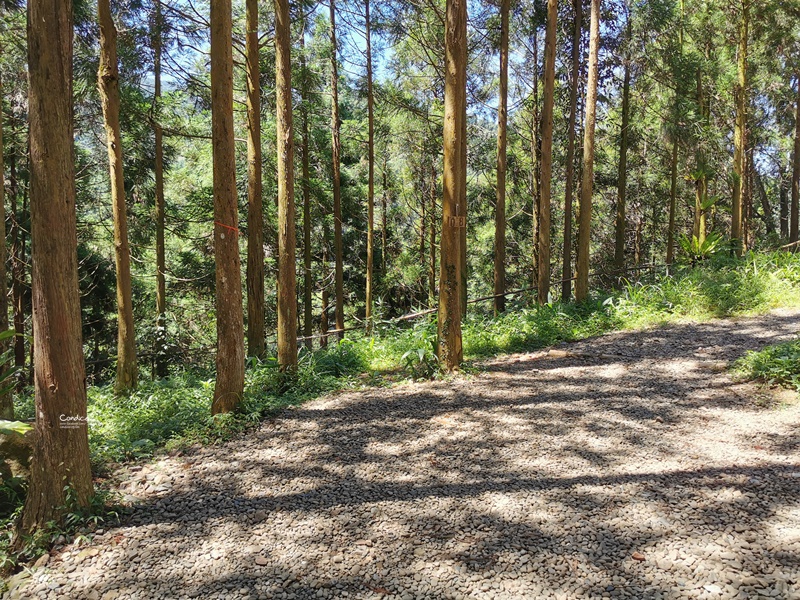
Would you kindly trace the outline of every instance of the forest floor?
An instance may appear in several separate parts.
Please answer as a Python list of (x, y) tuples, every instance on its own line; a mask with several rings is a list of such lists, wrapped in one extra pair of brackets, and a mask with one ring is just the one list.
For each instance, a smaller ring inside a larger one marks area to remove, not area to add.
[(137, 507), (121, 526), (98, 530), (89, 544), (57, 551), (10, 597), (96, 599), (211, 598), (467, 598), (508, 599), (571, 598), (800, 598), (800, 405), (796, 394), (732, 380), (726, 365), (747, 351), (789, 339), (800, 332), (800, 312), (779, 310), (768, 315), (616, 333), (543, 351), (502, 357), (481, 363), (478, 372), (447, 380), (332, 395), (286, 411), (240, 439), (119, 470), (120, 489)]

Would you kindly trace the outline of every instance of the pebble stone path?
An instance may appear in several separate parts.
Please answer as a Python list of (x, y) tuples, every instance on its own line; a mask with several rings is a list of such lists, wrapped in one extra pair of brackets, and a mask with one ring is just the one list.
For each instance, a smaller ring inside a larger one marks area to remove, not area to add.
[(778, 312), (763, 317), (618, 333), (546, 351), (504, 357), (485, 363), (482, 373), (444, 381), (338, 394), (289, 410), (238, 441), (141, 466), (128, 466), (120, 475), (123, 493), (138, 506), (124, 525), (96, 532), (89, 545), (59, 549), (7, 598), (99, 600), (376, 598), (397, 599), (681, 598), (800, 599), (800, 404), (794, 396), (731, 381), (724, 365), (749, 350), (792, 337), (800, 332), (800, 312)]

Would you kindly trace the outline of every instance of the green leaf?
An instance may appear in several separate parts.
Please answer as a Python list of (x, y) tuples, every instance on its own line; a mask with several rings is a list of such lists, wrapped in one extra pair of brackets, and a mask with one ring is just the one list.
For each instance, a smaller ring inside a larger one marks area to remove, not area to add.
[(33, 429), (32, 425), (18, 421), (0, 420), (0, 434), (16, 433), (22, 435)]

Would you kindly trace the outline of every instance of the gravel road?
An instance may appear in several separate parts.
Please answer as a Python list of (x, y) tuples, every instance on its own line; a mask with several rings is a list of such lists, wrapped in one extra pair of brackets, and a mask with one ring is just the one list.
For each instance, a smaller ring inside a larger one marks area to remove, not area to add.
[(794, 395), (731, 381), (725, 366), (746, 351), (798, 335), (800, 313), (784, 311), (761, 317), (616, 333), (546, 351), (502, 357), (482, 364), (481, 373), (443, 381), (337, 394), (288, 410), (239, 440), (120, 471), (121, 492), (138, 505), (124, 525), (97, 532), (89, 545), (63, 547), (7, 597), (87, 600), (344, 598), (431, 599), (647, 598), (800, 598), (800, 404)]

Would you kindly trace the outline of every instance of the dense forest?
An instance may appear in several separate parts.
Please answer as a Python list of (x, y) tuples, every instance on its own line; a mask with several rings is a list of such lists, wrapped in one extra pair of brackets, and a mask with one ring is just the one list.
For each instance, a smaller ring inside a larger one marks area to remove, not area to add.
[[(432, 314), (438, 314), (435, 358), (447, 372), (463, 362), (462, 319), (472, 311), (502, 315), (528, 306), (587, 301), (645, 272), (668, 273), (678, 265), (699, 265), (712, 256), (797, 248), (800, 177), (800, 2), (773, 0), (530, 0), (469, 3), (464, 0), (311, 0), (200, 0), (6, 0), (0, 9), (1, 144), (0, 243), (0, 329), (10, 329), (6, 359), (14, 371), (0, 401), (3, 419), (14, 420), (14, 397), (35, 386), (36, 422), (31, 477), (20, 531), (33, 532), (62, 513), (66, 494), (85, 507), (93, 493), (86, 429), (86, 386), (112, 385), (117, 395), (131, 394), (144, 380), (162, 380), (190, 366), (214, 370), (213, 414), (238, 411), (245, 391), (246, 366), (271, 362), (282, 375), (284, 389), (292, 387), (300, 356)], [(75, 418), (78, 428), (58, 426), (65, 414)]]

